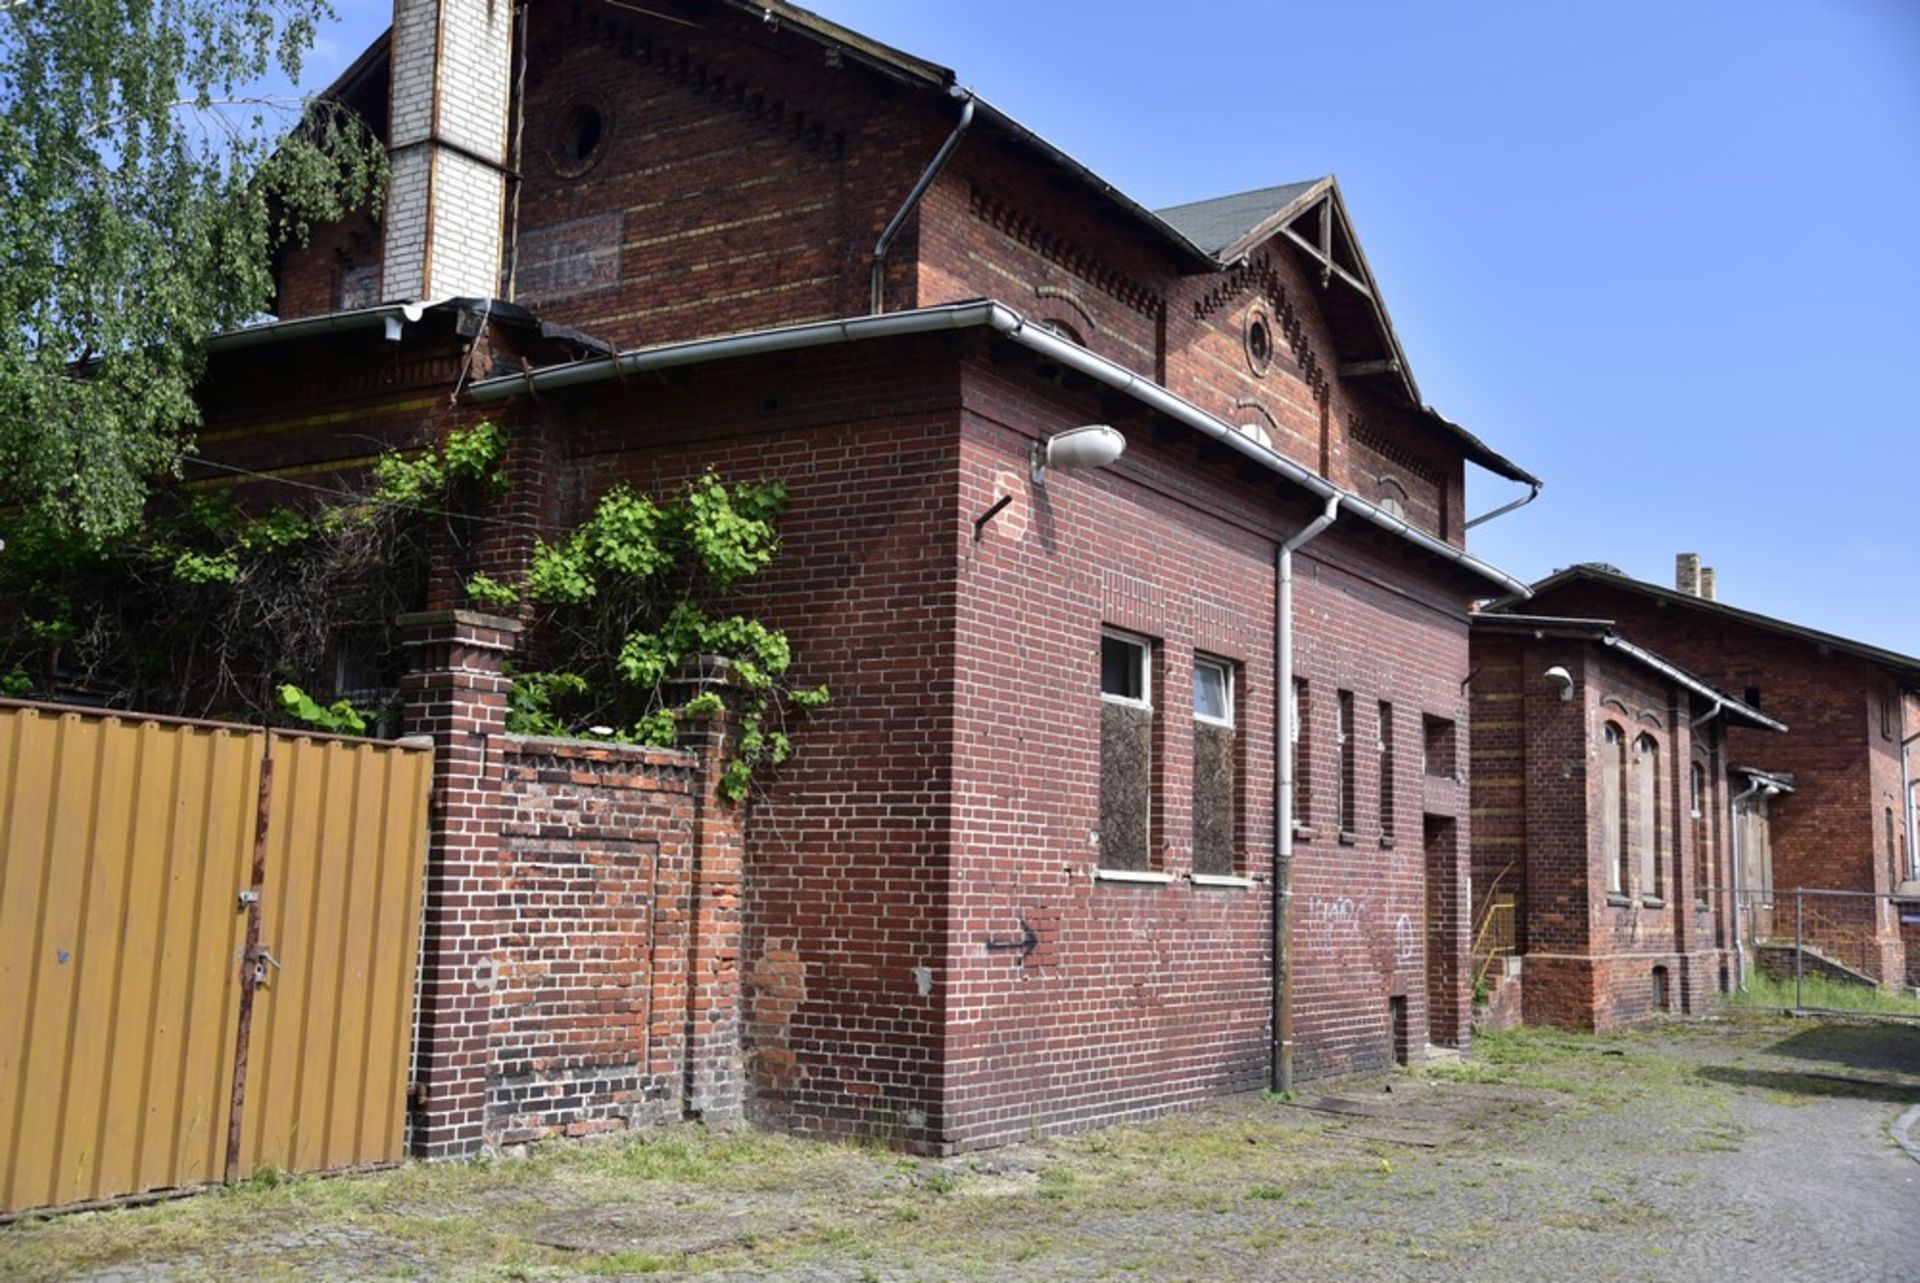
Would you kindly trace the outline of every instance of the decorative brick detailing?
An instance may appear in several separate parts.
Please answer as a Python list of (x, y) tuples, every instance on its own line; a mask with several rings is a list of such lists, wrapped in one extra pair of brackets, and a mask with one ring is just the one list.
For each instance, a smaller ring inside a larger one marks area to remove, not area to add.
[(717, 69), (688, 48), (646, 33), (626, 18), (596, 8), (576, 6), (564, 21), (546, 27), (534, 44), (535, 56), (552, 60), (571, 46), (589, 42), (620, 53), (691, 93), (760, 121), (770, 131), (808, 149), (838, 160), (845, 152), (846, 131), (805, 108), (723, 69)]
[(1164, 296), (1107, 264), (1103, 259), (1064, 238), (1004, 199), (975, 186), (970, 189), (971, 213), (1009, 238), (1150, 318), (1163, 317), (1166, 306)]
[(1304, 323), (1269, 253), (1264, 251), (1222, 274), (1218, 282), (1199, 295), (1192, 304), (1193, 319), (1204, 320), (1255, 287), (1266, 298), (1278, 317), (1292, 357), (1298, 364), (1302, 378), (1317, 401), (1325, 403), (1330, 393), (1329, 380), (1309, 342)]

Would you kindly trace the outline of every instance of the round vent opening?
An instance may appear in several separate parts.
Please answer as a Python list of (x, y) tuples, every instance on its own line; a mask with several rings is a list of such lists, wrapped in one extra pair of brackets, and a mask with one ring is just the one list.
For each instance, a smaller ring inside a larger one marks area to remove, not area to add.
[(1274, 352), (1274, 339), (1271, 323), (1264, 311), (1256, 310), (1249, 314), (1244, 335), (1246, 358), (1251, 369), (1257, 375), (1264, 375), (1272, 363)]
[(604, 154), (612, 131), (611, 116), (606, 106), (596, 98), (582, 98), (574, 101), (558, 115), (550, 142), (550, 155), (555, 170), (564, 177), (578, 176), (594, 166)]

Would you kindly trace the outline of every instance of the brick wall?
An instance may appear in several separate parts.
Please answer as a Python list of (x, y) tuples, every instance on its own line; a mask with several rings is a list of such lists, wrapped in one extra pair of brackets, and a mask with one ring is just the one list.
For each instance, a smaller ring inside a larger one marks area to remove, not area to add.
[[(1735, 726), (1727, 737), (1728, 762), (1793, 774), (1796, 791), (1773, 800), (1770, 809), (1774, 888), (1784, 890), (1797, 886), (1887, 893), (1889, 872), (1883, 813), (1894, 810), (1896, 854), (1900, 831), (1898, 742), (1878, 735), (1878, 698), (1892, 683), (1882, 671), (1856, 658), (1822, 650), (1815, 643), (1678, 606), (1664, 605), (1609, 585), (1572, 581), (1540, 595), (1527, 608), (1547, 613), (1587, 615), (1617, 620), (1625, 634), (1733, 694), (1757, 690), (1763, 711), (1789, 725), (1786, 735)], [(1877, 975), (1889, 980), (1902, 972), (1896, 925), (1890, 912), (1882, 912), (1875, 932), (1877, 959), (1869, 962)]]
[[(970, 524), (960, 524), (959, 696), (949, 988), (949, 1140), (963, 1146), (1147, 1113), (1267, 1081), (1269, 1047), (1273, 743), (1273, 561), (1276, 543), (1308, 519), (1307, 509), (1266, 481), (1240, 476), (1186, 439), (1122, 420), (1129, 453), (1112, 468), (1029, 483), (1024, 462), (1032, 440), (1093, 414), (1097, 404), (1061, 396), (1042, 371), (986, 360), (965, 367), (960, 514), (982, 512), (1003, 495), (1015, 500), (974, 541)], [(1466, 668), (1463, 602), (1380, 555), (1372, 537), (1339, 525), (1297, 556), (1296, 666), (1310, 684), (1315, 827), (1295, 847), (1296, 1070), (1305, 1078), (1390, 1064), (1389, 1001), (1404, 999), (1415, 1054), (1430, 1036), (1428, 975), (1440, 975), (1447, 1041), (1464, 1036), (1464, 851), (1449, 842), (1430, 876), (1424, 814), (1467, 828), (1456, 785), (1428, 787), (1419, 767), (1422, 713), (1465, 723), (1460, 684)], [(1152, 867), (1165, 883), (1113, 882), (1098, 878), (1098, 641), (1103, 624), (1152, 638), (1157, 689)], [(1192, 881), (1191, 667), (1198, 652), (1236, 665), (1245, 806), (1239, 866), (1251, 885), (1209, 886)], [(1336, 765), (1332, 706), (1337, 689), (1355, 693), (1357, 829), (1345, 842), (1330, 821)], [(1395, 710), (1395, 815), (1382, 831), (1377, 709), (1383, 699)]]
[[(521, 185), (514, 219), (516, 301), (624, 348), (866, 313), (873, 244), (957, 120), (958, 106), (944, 95), (904, 92), (852, 61), (825, 60), (817, 48), (730, 10), (705, 11), (698, 29), (603, 5), (553, 5), (531, 9)], [(1337, 377), (1338, 357), (1321, 311), (1321, 289), (1286, 248), (1270, 244), (1227, 273), (1195, 272), (1149, 234), (1115, 234), (1125, 216), (977, 124), (893, 244), (885, 294), (888, 309), (994, 296), (1036, 320), (1064, 326), (1088, 347), (1170, 387), (1230, 423), (1254, 425), (1280, 452), (1373, 500), (1394, 499), (1420, 527), (1460, 543), (1464, 472), (1458, 448), (1391, 401)], [(331, 229), (320, 229), (313, 250), (288, 255), (281, 274), (282, 316), (331, 307), (344, 251)], [(586, 158), (569, 152), (570, 123), (583, 108), (596, 114), (600, 141)], [(428, 150), (416, 147), (395, 160), (395, 211), (417, 204), (407, 172)], [(1256, 314), (1266, 326), (1274, 356), (1264, 369), (1249, 363), (1246, 334)], [(395, 95), (395, 138), (411, 137), (410, 115)], [(388, 296), (415, 267), (389, 264)]]
[(687, 1117), (724, 1121), (741, 1113), (739, 1025), (741, 865), (737, 813), (712, 791), (726, 759), (726, 719), (709, 718), (690, 729), (687, 751), (674, 752), (504, 735), (506, 679), (499, 670), (519, 631), (513, 620), (449, 609), (404, 617), (415, 664), (405, 680), (408, 731), (433, 737), (435, 752), (412, 1129), (415, 1150), (443, 1158), (560, 1134), (574, 1136)]
[[(1647, 1019), (1661, 1011), (1702, 1015), (1718, 985), (1728, 934), (1726, 897), (1703, 893), (1691, 804), (1691, 766), (1700, 763), (1706, 780), (1707, 890), (1724, 884), (1727, 836), (1717, 817), (1726, 804), (1725, 767), (1707, 731), (1698, 744), (1690, 719), (1709, 708), (1657, 674), (1593, 642), (1573, 637), (1515, 637), (1480, 629), (1473, 638), (1475, 895), (1515, 890), (1523, 907), (1516, 938), (1525, 960), (1525, 1010), (1528, 1021), (1602, 1030)], [(1615, 892), (1603, 832), (1603, 775), (1609, 768), (1604, 726), (1619, 726), (1629, 763), (1622, 782), (1627, 815), (1622, 831), (1628, 857), (1623, 884)], [(1641, 856), (1650, 841), (1637, 806), (1636, 742), (1644, 735), (1657, 745), (1657, 850), (1661, 893), (1656, 894)], [(1573, 699), (1565, 700), (1543, 673), (1557, 665), (1573, 676)], [(1655, 990), (1655, 968), (1667, 976), (1664, 1004)]]
[(396, 0), (393, 35), (390, 138), (391, 164), (384, 228), (383, 299), (484, 298), (498, 294), (504, 202), (513, 12), (509, 5), (447, 5), (435, 0)]

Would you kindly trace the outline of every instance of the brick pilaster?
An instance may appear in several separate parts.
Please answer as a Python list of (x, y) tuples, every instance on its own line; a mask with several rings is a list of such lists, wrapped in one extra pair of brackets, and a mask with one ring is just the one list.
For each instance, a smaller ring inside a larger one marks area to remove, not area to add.
[(413, 1138), (415, 1152), (430, 1159), (477, 1153), (483, 1142), (491, 1012), (503, 871), (500, 802), (500, 763), (490, 741), (504, 730), (509, 682), (500, 671), (520, 626), (514, 620), (466, 611), (438, 611), (402, 616), (397, 622), (413, 660), (402, 683), (407, 731), (432, 737), (435, 755), (430, 811)]
[(730, 710), (688, 721), (683, 730), (680, 744), (699, 753), (701, 765), (691, 861), (690, 929), (687, 952), (684, 1109), (688, 1117), (711, 1122), (739, 1118), (743, 1109), (741, 1050), (742, 1003), (743, 855), (740, 806), (725, 799), (717, 791), (731, 754), (736, 719)]

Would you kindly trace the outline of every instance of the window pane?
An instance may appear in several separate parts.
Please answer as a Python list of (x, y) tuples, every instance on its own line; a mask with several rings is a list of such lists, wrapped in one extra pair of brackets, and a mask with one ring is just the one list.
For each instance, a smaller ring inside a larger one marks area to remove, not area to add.
[(1231, 714), (1228, 675), (1225, 667), (1208, 661), (1196, 661), (1193, 674), (1194, 688), (1194, 711), (1197, 716), (1224, 722), (1231, 722)]
[(1144, 646), (1126, 639), (1103, 635), (1101, 659), (1101, 691), (1106, 695), (1138, 700), (1143, 698), (1143, 670)]

